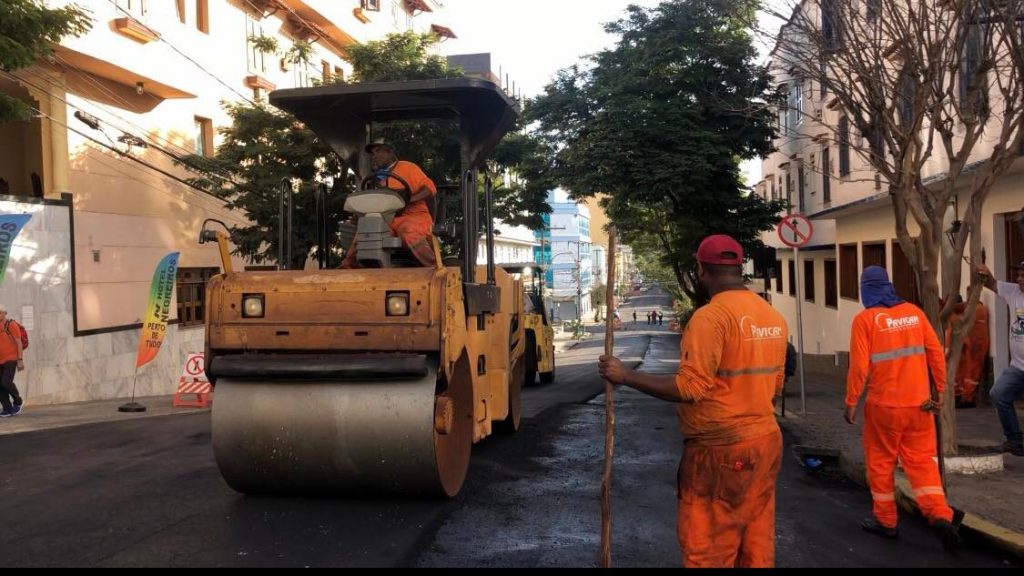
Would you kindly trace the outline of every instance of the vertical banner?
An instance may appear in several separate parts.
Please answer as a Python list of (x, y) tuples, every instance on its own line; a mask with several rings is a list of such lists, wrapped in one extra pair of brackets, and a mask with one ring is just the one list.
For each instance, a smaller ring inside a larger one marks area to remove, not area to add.
[(154, 272), (147, 309), (144, 319), (140, 337), (136, 368), (141, 367), (155, 358), (164, 339), (176, 282), (176, 275), (178, 264), (179, 252), (173, 252), (164, 257)]
[(7, 215), (0, 215), (0, 286), (2, 284), (10, 258), (11, 249), (17, 236), (32, 216), (29, 214), (9, 214)]

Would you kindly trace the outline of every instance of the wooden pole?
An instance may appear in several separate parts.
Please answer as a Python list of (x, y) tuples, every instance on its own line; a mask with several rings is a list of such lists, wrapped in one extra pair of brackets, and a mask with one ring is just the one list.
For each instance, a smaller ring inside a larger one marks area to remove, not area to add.
[[(610, 494), (614, 446), (614, 386), (605, 380), (606, 412), (605, 459), (601, 496), (602, 525), (601, 542), (601, 564), (603, 568), (611, 568), (611, 519)], [(612, 356), (614, 352), (615, 295), (616, 267), (616, 228), (612, 225), (609, 229), (609, 240), (607, 274), (605, 356)]]

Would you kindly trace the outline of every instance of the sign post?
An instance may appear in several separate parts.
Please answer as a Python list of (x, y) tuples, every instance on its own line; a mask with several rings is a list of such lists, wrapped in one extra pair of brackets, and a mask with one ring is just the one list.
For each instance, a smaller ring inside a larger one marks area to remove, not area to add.
[(798, 352), (797, 359), (801, 396), (801, 414), (806, 414), (806, 400), (804, 366), (803, 360), (804, 352), (802, 314), (803, 287), (801, 281), (801, 263), (799, 257), (799, 249), (809, 243), (813, 234), (813, 225), (803, 214), (790, 214), (783, 218), (777, 226), (778, 235), (782, 243), (794, 249), (794, 258), (793, 263), (795, 271), (796, 295), (796, 309)]

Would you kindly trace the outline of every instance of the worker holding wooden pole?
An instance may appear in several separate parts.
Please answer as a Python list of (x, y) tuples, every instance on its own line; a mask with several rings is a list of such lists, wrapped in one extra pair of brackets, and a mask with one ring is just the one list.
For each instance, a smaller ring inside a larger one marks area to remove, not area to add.
[(686, 444), (678, 473), (678, 535), (684, 567), (774, 567), (775, 532), (775, 483), (781, 466), (782, 436), (774, 415), (773, 400), (782, 390), (788, 333), (784, 318), (758, 295), (746, 289), (743, 279), (743, 248), (734, 238), (717, 234), (704, 239), (697, 252), (698, 277), (713, 299), (694, 313), (683, 333), (679, 371), (673, 376), (656, 376), (629, 369), (610, 353), (600, 357), (599, 373), (612, 384), (625, 385), (658, 398), (678, 403), (678, 411)]

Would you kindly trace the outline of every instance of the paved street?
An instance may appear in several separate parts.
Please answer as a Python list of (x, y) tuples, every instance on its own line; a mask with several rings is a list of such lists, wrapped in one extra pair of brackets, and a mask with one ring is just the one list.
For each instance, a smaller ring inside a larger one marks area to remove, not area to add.
[[(152, 418), (1, 436), (0, 445), (8, 463), (0, 472), (0, 497), (8, 503), (0, 529), (0, 537), (9, 551), (0, 566), (169, 567), (367, 566), (564, 567), (597, 565), (600, 515), (599, 490), (603, 456), (604, 410), (603, 384), (596, 376), (595, 360), (603, 345), (597, 336), (560, 355), (557, 382), (525, 390), (526, 417), (520, 435), (492, 437), (475, 447), (468, 481), (459, 497), (449, 501), (369, 500), (245, 497), (230, 490), (219, 477), (210, 446), (209, 413)], [(788, 450), (779, 484), (778, 566), (1004, 566), (1002, 555), (975, 549), (953, 556), (945, 554), (920, 520), (904, 518), (901, 542), (884, 541), (861, 532), (857, 522), (870, 512), (868, 493), (829, 474), (810, 478)], [(617, 436), (613, 496), (613, 560), (616, 566), (677, 566), (679, 558), (675, 540), (674, 477), (680, 446), (673, 406), (627, 390), (617, 391)], [(658, 372), (673, 372), (678, 352), (678, 336), (665, 332), (617, 332), (617, 354)], [(787, 447), (799, 440), (788, 436)]]

